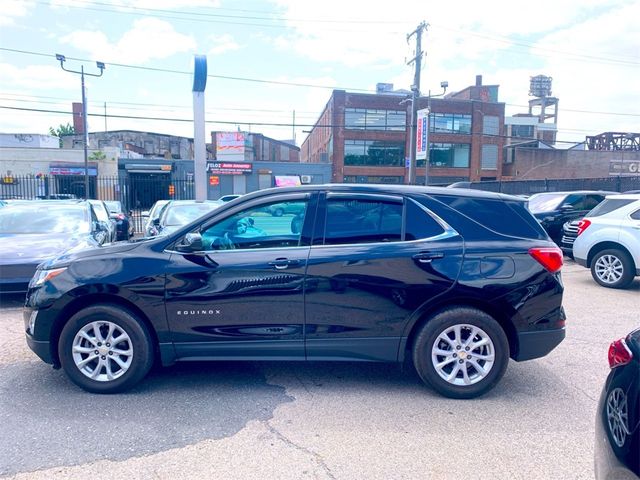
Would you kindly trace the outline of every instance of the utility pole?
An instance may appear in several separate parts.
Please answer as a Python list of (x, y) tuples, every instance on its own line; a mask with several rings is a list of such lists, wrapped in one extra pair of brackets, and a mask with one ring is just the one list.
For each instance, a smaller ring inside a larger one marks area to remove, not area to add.
[(96, 65), (100, 72), (99, 74), (84, 73), (84, 67), (82, 64), (80, 71), (73, 70), (65, 68), (64, 63), (66, 61), (66, 57), (60, 54), (56, 54), (56, 58), (60, 63), (61, 68), (65, 71), (81, 75), (82, 102), (83, 106), (83, 112), (84, 161), (84, 168), (85, 172), (84, 177), (84, 199), (90, 199), (88, 167), (88, 144), (89, 138), (87, 120), (87, 107), (85, 81), (84, 79), (85, 75), (95, 77), (102, 77), (105, 68), (105, 64), (97, 60)]
[(416, 180), (416, 147), (418, 99), (420, 95), (420, 81), (421, 65), (423, 53), (421, 43), (422, 35), (423, 31), (427, 28), (427, 24), (423, 20), (414, 31), (407, 35), (407, 43), (415, 34), (416, 38), (416, 44), (415, 57), (410, 60), (407, 64), (415, 63), (415, 68), (414, 81), (411, 87), (412, 92), (411, 111), (410, 134), (410, 150), (408, 184), (414, 184)]
[(104, 104), (104, 131), (107, 132), (107, 105), (105, 101)]

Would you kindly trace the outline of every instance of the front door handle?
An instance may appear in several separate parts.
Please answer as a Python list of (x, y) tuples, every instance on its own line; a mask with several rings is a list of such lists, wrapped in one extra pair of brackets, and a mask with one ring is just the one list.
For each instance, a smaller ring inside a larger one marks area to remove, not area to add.
[(274, 261), (270, 262), (269, 263), (270, 266), (274, 266), (276, 269), (281, 270), (287, 269), (290, 266), (296, 266), (300, 264), (300, 260), (291, 260), (284, 258), (279, 258)]
[(440, 252), (421, 252), (412, 256), (413, 259), (418, 261), (420, 263), (429, 263), (433, 260), (435, 259), (439, 259), (444, 257), (444, 253)]

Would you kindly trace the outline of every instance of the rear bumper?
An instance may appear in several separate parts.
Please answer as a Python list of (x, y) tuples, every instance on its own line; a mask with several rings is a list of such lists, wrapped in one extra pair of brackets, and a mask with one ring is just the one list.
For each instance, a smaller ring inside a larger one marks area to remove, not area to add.
[(519, 346), (517, 354), (514, 358), (517, 361), (524, 361), (542, 357), (546, 355), (562, 342), (566, 334), (565, 327), (556, 329), (526, 332), (517, 333)]

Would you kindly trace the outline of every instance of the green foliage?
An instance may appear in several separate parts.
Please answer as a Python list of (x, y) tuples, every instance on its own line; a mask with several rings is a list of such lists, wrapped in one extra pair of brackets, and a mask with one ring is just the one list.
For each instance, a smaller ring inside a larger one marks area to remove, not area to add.
[(49, 134), (53, 136), (59, 137), (59, 142), (61, 148), (62, 146), (62, 136), (67, 135), (71, 135), (75, 134), (75, 130), (73, 126), (69, 123), (65, 124), (67, 125), (61, 124), (56, 128), (50, 127), (49, 130)]

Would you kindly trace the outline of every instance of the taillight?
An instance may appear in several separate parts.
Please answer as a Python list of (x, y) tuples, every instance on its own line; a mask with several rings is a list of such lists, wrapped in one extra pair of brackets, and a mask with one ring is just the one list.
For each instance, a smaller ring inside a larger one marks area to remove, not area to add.
[(561, 268), (563, 264), (563, 255), (561, 250), (557, 247), (540, 247), (538, 248), (532, 248), (527, 252), (546, 269), (552, 273), (558, 272)]
[(578, 236), (582, 233), (591, 225), (591, 221), (586, 219), (582, 219), (578, 224), (577, 236)]
[(608, 352), (608, 360), (610, 368), (615, 368), (615, 367), (628, 364), (632, 360), (633, 356), (624, 339), (620, 339), (611, 343)]

